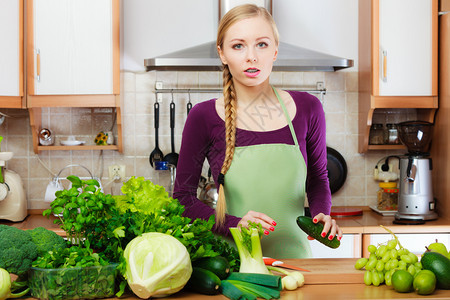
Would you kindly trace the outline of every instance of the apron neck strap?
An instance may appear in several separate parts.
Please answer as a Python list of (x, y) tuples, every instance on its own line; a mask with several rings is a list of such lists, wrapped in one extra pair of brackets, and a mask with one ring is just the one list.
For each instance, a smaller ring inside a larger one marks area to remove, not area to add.
[(283, 101), (275, 88), (275, 87), (272, 86), (272, 88), (280, 104), (285, 116), (293, 138), (295, 145), (298, 146), (298, 141), (289, 115)]

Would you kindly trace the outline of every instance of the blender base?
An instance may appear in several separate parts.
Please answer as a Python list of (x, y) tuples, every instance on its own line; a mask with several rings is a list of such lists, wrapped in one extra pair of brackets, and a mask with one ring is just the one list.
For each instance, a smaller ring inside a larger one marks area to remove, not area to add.
[(411, 223), (416, 222), (423, 221), (422, 225), (425, 221), (434, 220), (438, 218), (438, 216), (436, 212), (432, 212), (425, 214), (406, 214), (399, 212), (398, 211), (395, 215), (395, 221), (400, 222), (396, 224), (406, 224), (407, 221), (410, 221)]
[(416, 220), (410, 219), (394, 219), (393, 223), (395, 224), (404, 225), (418, 225), (425, 224), (425, 220), (421, 219)]

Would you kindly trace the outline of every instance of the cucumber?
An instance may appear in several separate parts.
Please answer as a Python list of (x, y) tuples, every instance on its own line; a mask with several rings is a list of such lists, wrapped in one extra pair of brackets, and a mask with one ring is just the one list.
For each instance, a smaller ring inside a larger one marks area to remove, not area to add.
[(320, 236), (323, 230), (324, 225), (321, 223), (314, 223), (312, 219), (312, 218), (304, 216), (298, 216), (296, 222), (297, 220), (297, 225), (306, 233), (321, 243), (331, 248), (337, 248), (340, 246), (340, 242), (337, 238), (337, 236), (336, 236), (331, 240), (328, 239), (328, 234), (324, 237)]
[(423, 269), (429, 270), (433, 272), (436, 276), (437, 286), (442, 289), (450, 289), (450, 260), (442, 254), (432, 251), (428, 251), (423, 254), (421, 258), (421, 262)]
[(223, 279), (227, 278), (230, 273), (230, 267), (229, 263), (227, 259), (221, 256), (216, 256), (214, 257), (207, 257), (201, 258), (193, 262), (192, 263), (193, 266), (208, 270), (212, 272), (217, 275), (219, 279)]
[(198, 293), (208, 295), (214, 295), (220, 292), (221, 285), (221, 281), (217, 275), (212, 272), (208, 270), (196, 267), (193, 267), (193, 271), (189, 280), (187, 284), (186, 283), (186, 288)]

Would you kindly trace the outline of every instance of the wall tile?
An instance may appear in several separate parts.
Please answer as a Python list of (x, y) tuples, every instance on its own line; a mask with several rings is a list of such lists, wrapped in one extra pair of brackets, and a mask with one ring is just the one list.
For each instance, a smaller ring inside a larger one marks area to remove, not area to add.
[(185, 71), (181, 72), (177, 72), (177, 88), (182, 89), (196, 88), (199, 84), (199, 81), (198, 72), (192, 72)]
[(285, 87), (289, 88), (289, 87), (293, 88), (297, 88), (302, 86), (305, 85), (304, 80), (304, 73), (300, 72), (283, 72), (282, 75), (282, 85)]
[(121, 88), (124, 93), (133, 92), (133, 94), (136, 90), (136, 73), (132, 72), (122, 72), (123, 85)]
[[(303, 84), (307, 86), (316, 86), (317, 82), (324, 82), (325, 84), (325, 73), (321, 72), (304, 72), (303, 75)], [(329, 87), (325, 86), (328, 89), (326, 90), (330, 90)]]
[(155, 73), (153, 72), (146, 72), (144, 73), (136, 73), (135, 77), (136, 83), (136, 92), (140, 92), (149, 93), (154, 91), (155, 87)]
[(198, 75), (198, 80), (199, 88), (222, 88), (222, 83), (223, 85), (222, 78), (222, 72), (217, 71), (211, 72), (199, 72)]
[(13, 157), (12, 159), (6, 162), (6, 168), (15, 172), (22, 178), (25, 180), (25, 179), (29, 178), (29, 159), (27, 158), (17, 157)]
[(358, 93), (357, 93), (349, 92), (351, 93), (346, 93), (346, 105), (345, 103), (347, 113), (358, 113)]
[(125, 115), (132, 115), (136, 114), (136, 107), (139, 107), (139, 111), (141, 109), (141, 105), (137, 106), (136, 101), (136, 94), (133, 90), (133, 92), (125, 92), (125, 94), (123, 96), (123, 100), (122, 113)]
[(15, 152), (14, 153), (15, 158), (22, 156), (28, 156), (28, 140), (27, 136), (9, 136), (8, 139), (8, 144), (7, 151)]
[(356, 72), (343, 72), (343, 73), (345, 76), (345, 91), (348, 92), (358, 92), (358, 73)]
[(328, 91), (345, 91), (345, 72), (325, 72), (325, 85)]
[(346, 103), (345, 94), (340, 92), (328, 92), (324, 97), (324, 102), (323, 100), (325, 114), (330, 113), (345, 113), (346, 111)]

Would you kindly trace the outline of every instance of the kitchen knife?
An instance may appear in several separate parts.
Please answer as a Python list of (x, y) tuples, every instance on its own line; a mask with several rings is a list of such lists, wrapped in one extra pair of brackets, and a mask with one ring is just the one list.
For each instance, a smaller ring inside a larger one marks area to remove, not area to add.
[(296, 270), (308, 272), (312, 272), (308, 270), (298, 267), (291, 265), (285, 264), (284, 262), (271, 258), (267, 257), (263, 257), (263, 260), (266, 266), (267, 265), (272, 266), (279, 267)]

